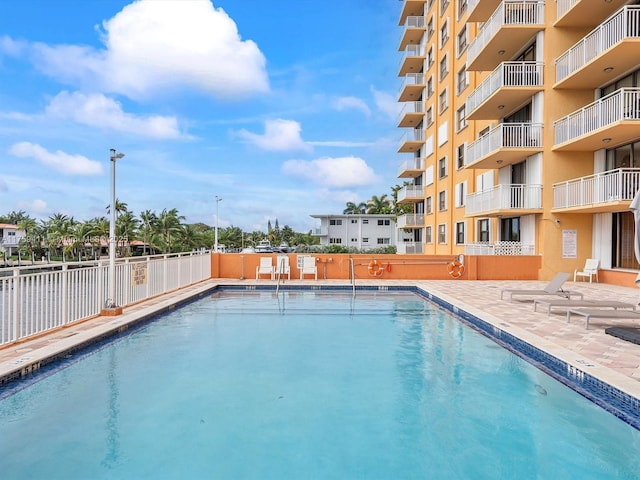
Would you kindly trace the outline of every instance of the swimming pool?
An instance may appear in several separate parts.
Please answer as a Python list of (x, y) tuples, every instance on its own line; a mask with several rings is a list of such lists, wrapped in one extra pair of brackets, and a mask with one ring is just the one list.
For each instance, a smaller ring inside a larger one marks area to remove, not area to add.
[(26, 387), (14, 386), (10, 395), (0, 401), (0, 458), (3, 478), (279, 478), (526, 478), (635, 478), (640, 470), (640, 433), (416, 294), (399, 292), (359, 292), (285, 291), (276, 296), (272, 291), (222, 291), (162, 316), (137, 331), (94, 350)]

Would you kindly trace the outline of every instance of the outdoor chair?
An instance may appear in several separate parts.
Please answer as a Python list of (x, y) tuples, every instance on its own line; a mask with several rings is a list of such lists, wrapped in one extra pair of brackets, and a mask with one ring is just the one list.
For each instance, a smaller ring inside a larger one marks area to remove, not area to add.
[(317, 281), (317, 270), (315, 257), (311, 256), (303, 256), (302, 259), (302, 265), (300, 269), (300, 279), (304, 279), (304, 275), (314, 275), (314, 277)]
[(258, 280), (261, 275), (269, 275), (270, 279), (274, 280), (274, 268), (272, 264), (272, 257), (260, 257), (260, 264), (256, 268), (256, 280)]
[(505, 292), (509, 297), (509, 301), (512, 301), (513, 295), (555, 295), (564, 297), (569, 299), (573, 296), (583, 298), (583, 293), (567, 290), (563, 290), (562, 285), (567, 281), (570, 276), (569, 273), (560, 272), (542, 289), (501, 289), (501, 299), (503, 299)]
[(599, 259), (587, 259), (584, 267), (582, 271), (574, 270), (574, 283), (578, 277), (588, 277), (591, 284), (594, 276), (598, 284), (598, 279)]
[(278, 255), (276, 258), (276, 265), (274, 269), (275, 278), (280, 278), (285, 275), (290, 281), (290, 266), (289, 259), (288, 255)]

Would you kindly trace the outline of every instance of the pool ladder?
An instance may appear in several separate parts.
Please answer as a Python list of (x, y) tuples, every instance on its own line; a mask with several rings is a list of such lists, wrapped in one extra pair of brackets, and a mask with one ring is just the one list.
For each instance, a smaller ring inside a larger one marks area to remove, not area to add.
[[(284, 273), (285, 267), (285, 263), (284, 259), (280, 259), (280, 266), (276, 265), (276, 273), (278, 273), (278, 278), (276, 288), (276, 294), (277, 296), (279, 292), (280, 282), (282, 277)], [(279, 274), (278, 271), (278, 267), (279, 269)]]
[(356, 291), (355, 278), (355, 271), (354, 260), (355, 259), (351, 258), (349, 259), (350, 263), (350, 276), (352, 287), (352, 293), (355, 298)]

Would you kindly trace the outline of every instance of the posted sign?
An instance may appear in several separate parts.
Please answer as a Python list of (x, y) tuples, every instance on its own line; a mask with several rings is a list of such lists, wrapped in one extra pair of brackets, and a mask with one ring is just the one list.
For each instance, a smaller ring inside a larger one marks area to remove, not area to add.
[(134, 263), (131, 265), (132, 269), (131, 271), (132, 275), (132, 285), (135, 286), (145, 285), (147, 282), (147, 262), (141, 262), (139, 263)]

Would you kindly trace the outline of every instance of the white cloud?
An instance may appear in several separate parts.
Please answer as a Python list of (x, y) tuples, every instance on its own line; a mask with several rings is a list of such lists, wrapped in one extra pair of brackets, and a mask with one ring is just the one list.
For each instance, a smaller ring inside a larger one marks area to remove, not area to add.
[(132, 98), (146, 98), (154, 94), (181, 88), (194, 88), (220, 98), (241, 97), (268, 91), (269, 87), (265, 58), (255, 42), (241, 39), (235, 22), (220, 8), (216, 9), (210, 1), (170, 1), (138, 0), (126, 6), (112, 18), (103, 22), (102, 40), (106, 48), (98, 50), (88, 46), (32, 44), (32, 50), (36, 63), (45, 73), (68, 83), (124, 94)]
[(396, 121), (402, 107), (402, 106), (397, 100), (397, 99), (390, 94), (376, 90), (374, 87), (371, 87), (371, 91), (373, 95), (375, 104), (376, 104), (377, 108), (390, 118), (395, 121)]
[(8, 190), (8, 186), (6, 182), (1, 178), (0, 179), (0, 192), (7, 192)]
[(301, 139), (301, 127), (299, 123), (291, 120), (276, 119), (265, 121), (265, 130), (264, 134), (256, 134), (243, 129), (237, 132), (239, 136), (265, 150), (276, 151), (307, 151), (312, 150), (310, 146)]
[(378, 181), (378, 179), (374, 172), (366, 163), (363, 159), (357, 157), (350, 156), (334, 158), (328, 157), (316, 159), (311, 161), (293, 160), (286, 161), (282, 167), (283, 174), (304, 178), (325, 187), (344, 188), (367, 185)]
[(81, 155), (71, 155), (61, 151), (50, 152), (39, 145), (27, 142), (20, 142), (10, 146), (9, 153), (20, 158), (32, 158), (44, 165), (66, 175), (102, 175), (102, 166), (99, 162), (91, 160)]
[(328, 141), (310, 141), (306, 143), (313, 146), (332, 147), (343, 147), (347, 148), (362, 147), (369, 147), (375, 145), (375, 142), (359, 142), (349, 141), (332, 140)]
[(140, 135), (155, 138), (175, 139), (181, 136), (176, 118), (155, 115), (140, 117), (124, 112), (120, 103), (101, 94), (94, 94), (88, 95), (77, 92), (71, 93), (64, 91), (55, 96), (46, 109), (46, 114), (60, 118), (66, 118), (82, 124)]
[(18, 209), (27, 211), (31, 215), (44, 215), (50, 213), (50, 210), (47, 203), (44, 200), (36, 199), (32, 201), (22, 201), (17, 204)]
[(371, 116), (371, 111), (368, 106), (363, 100), (356, 97), (349, 96), (345, 97), (341, 97), (334, 101), (334, 109), (341, 111), (349, 109), (354, 109), (362, 111), (366, 116)]

